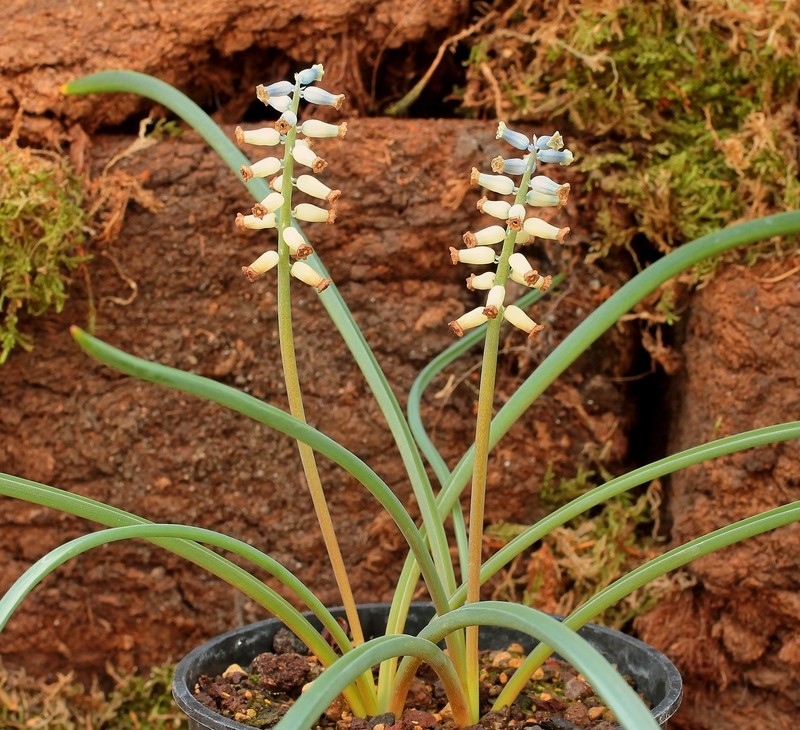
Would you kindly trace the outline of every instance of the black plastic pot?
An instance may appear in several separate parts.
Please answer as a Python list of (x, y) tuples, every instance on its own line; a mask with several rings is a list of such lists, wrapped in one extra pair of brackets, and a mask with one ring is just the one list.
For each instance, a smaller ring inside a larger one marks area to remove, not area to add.
[[(241, 723), (222, 717), (203, 706), (194, 697), (193, 690), (200, 675), (220, 675), (230, 664), (237, 663), (246, 667), (256, 655), (272, 649), (273, 635), (283, 625), (276, 619), (270, 619), (222, 634), (190, 652), (177, 666), (173, 684), (173, 695), (178, 705), (189, 717), (189, 730), (253, 730)], [(587, 625), (578, 632), (624, 673), (632, 677), (637, 689), (651, 702), (653, 715), (662, 728), (666, 728), (669, 718), (678, 710), (682, 697), (682, 682), (679, 672), (666, 656), (638, 640), (618, 631), (595, 625)], [(514, 642), (520, 643), (527, 652), (536, 642), (532, 637), (501, 628), (483, 627), (480, 633), (482, 648), (501, 649)], [(383, 634), (389, 608), (387, 604), (367, 604), (359, 607), (364, 634), (369, 639)], [(406, 625), (406, 633), (414, 634), (423, 628), (435, 614), (431, 604), (413, 604)], [(336, 617), (344, 614), (340, 608), (331, 611)]]

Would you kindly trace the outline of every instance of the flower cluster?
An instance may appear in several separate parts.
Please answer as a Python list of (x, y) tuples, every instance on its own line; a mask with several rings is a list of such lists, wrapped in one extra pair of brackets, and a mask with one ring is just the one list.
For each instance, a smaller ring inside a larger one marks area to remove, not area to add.
[[(552, 283), (552, 277), (539, 275), (521, 252), (513, 253), (514, 245), (532, 243), (536, 237), (564, 242), (570, 228), (559, 228), (538, 217), (528, 216), (527, 207), (564, 207), (571, 187), (568, 183), (559, 184), (545, 175), (533, 175), (538, 162), (568, 165), (573, 161), (573, 154), (564, 147), (560, 133), (530, 139), (523, 133), (509, 129), (504, 122), (500, 122), (495, 137), (526, 153), (522, 158), (513, 157), (508, 159), (498, 156), (490, 162), (493, 173), (482, 173), (473, 167), (469, 182), (502, 196), (515, 195), (514, 203), (503, 200), (490, 200), (484, 196), (478, 202), (477, 207), (482, 213), (503, 221), (505, 225), (494, 224), (477, 231), (464, 233), (464, 249), (450, 248), (452, 262), (476, 265), (497, 264), (496, 270), (477, 275), (471, 273), (466, 286), (471, 290), (488, 290), (487, 303), (472, 310), (448, 324), (459, 337), (467, 330), (502, 315), (504, 319), (525, 332), (532, 338), (544, 328), (515, 305), (504, 305), (505, 285), (508, 279), (528, 287), (546, 291)], [(495, 244), (503, 244), (501, 253), (496, 255)], [(523, 176), (518, 186), (511, 176)]]
[[(312, 145), (315, 139), (345, 137), (347, 123), (333, 124), (315, 119), (299, 122), (297, 114), (301, 99), (310, 104), (340, 108), (344, 100), (344, 94), (335, 94), (313, 85), (322, 80), (324, 72), (322, 64), (316, 64), (295, 74), (295, 82), (281, 81), (265, 86), (260, 84), (256, 90), (257, 99), (281, 113), (273, 126), (246, 131), (238, 126), (235, 131), (237, 143), (268, 147), (284, 146), (284, 157), (268, 156), (240, 169), (245, 182), (257, 177), (272, 177), (270, 183), (271, 193), (253, 207), (251, 214), (235, 216), (238, 229), (276, 229), (278, 233), (278, 250), (268, 250), (248, 266), (241, 267), (248, 280), (253, 281), (279, 264), (283, 247), (294, 260), (290, 270), (292, 276), (321, 291), (331, 282), (305, 261), (314, 252), (298, 228), (292, 225), (292, 221), (334, 223), (336, 209), (322, 207), (314, 203), (303, 202), (293, 206), (292, 199), (295, 188), (313, 199), (333, 204), (342, 191), (329, 188), (315, 176), (326, 168), (327, 162), (318, 156)], [(311, 172), (294, 176), (294, 165), (308, 168)]]

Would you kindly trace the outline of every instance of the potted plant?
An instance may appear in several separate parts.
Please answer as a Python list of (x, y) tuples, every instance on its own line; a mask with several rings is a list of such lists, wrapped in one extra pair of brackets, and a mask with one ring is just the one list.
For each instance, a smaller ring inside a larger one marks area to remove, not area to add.
[[(27, 594), (48, 573), (77, 554), (118, 539), (144, 538), (200, 565), (255, 599), (298, 637), (325, 669), (279, 719), (280, 729), (309, 727), (340, 694), (354, 718), (402, 713), (409, 687), (422, 662), (432, 668), (441, 683), (455, 727), (474, 726), (481, 715), (480, 626), (499, 626), (538, 641), (515, 667), (490, 705), (496, 710), (511, 706), (554, 648), (582, 674), (625, 729), (658, 728), (676, 708), (681, 692), (671, 679), (664, 690), (673, 705), (657, 719), (604, 654), (577, 632), (596, 615), (638, 587), (702, 555), (800, 518), (800, 503), (791, 503), (727, 526), (674, 549), (631, 571), (559, 622), (533, 608), (480, 598), (481, 585), (548, 532), (615, 495), (690, 465), (755, 446), (799, 437), (800, 422), (778, 424), (700, 445), (611, 480), (559, 508), (484, 561), (481, 552), (489, 452), (546, 387), (627, 311), (667, 280), (704, 259), (739, 245), (800, 231), (800, 212), (783, 213), (736, 226), (689, 243), (644, 270), (596, 309), (549, 354), (493, 417), (492, 410), (501, 326), (510, 325), (534, 339), (543, 328), (525, 312), (554, 284), (550, 274), (540, 275), (515, 246), (541, 238), (563, 241), (569, 232), (532, 214), (531, 209), (564, 206), (570, 187), (538, 171), (539, 165), (568, 165), (573, 159), (558, 133), (531, 137), (500, 123), (495, 134), (516, 152), (493, 159), (491, 174), (472, 169), (470, 181), (490, 192), (478, 205), (492, 220), (478, 231), (465, 233), (463, 248), (450, 247), (452, 264), (494, 268), (468, 277), (469, 288), (487, 291), (485, 303), (449, 322), (459, 341), (423, 371), (409, 394), (407, 419), (356, 323), (299, 224), (334, 222), (332, 204), (340, 194), (315, 176), (326, 167), (314, 140), (345, 136), (346, 125), (301, 118), (300, 102), (339, 108), (344, 97), (319, 88), (324, 68), (318, 64), (297, 73), (294, 79), (258, 87), (257, 97), (280, 115), (275, 125), (248, 131), (236, 128), (237, 142), (283, 151), (251, 163), (206, 115), (176, 90), (150, 77), (126, 72), (103, 72), (66, 85), (66, 93), (136, 91), (166, 105), (197, 129), (243, 180), (257, 201), (251, 214), (236, 216), (238, 228), (276, 230), (278, 243), (242, 270), (251, 282), (277, 274), (279, 340), (289, 413), (213, 380), (131, 356), (73, 327), (74, 340), (91, 356), (121, 372), (213, 401), (294, 437), (344, 607), (333, 614), (292, 573), (269, 556), (234, 537), (188, 525), (154, 524), (108, 505), (10, 475), (0, 475), (0, 493), (94, 520), (107, 528), (62, 544), (25, 572), (0, 601), (0, 629)], [(417, 525), (385, 482), (355, 454), (306, 423), (292, 330), (291, 287), (295, 281), (314, 288), (375, 396), (395, 440), (422, 516)], [(368, 609), (358, 609), (339, 550), (314, 455), (321, 454), (345, 469), (383, 505), (410, 547), (394, 599), (375, 627), (365, 628)], [(434, 447), (419, 416), (420, 395), (435, 372), (477, 343), (484, 345), (474, 443), (451, 472)], [(307, 615), (262, 581), (206, 546), (221, 548), (247, 560), (276, 578)], [(409, 609), (418, 577), (422, 576), (432, 605), (413, 620)], [(183, 704), (197, 677), (183, 674), (175, 693)], [(509, 279), (530, 290), (516, 302), (509, 301)], [(455, 565), (444, 523), (451, 518), (457, 548)], [(470, 484), (469, 517), (460, 512), (459, 497)], [(239, 727), (235, 720), (220, 719), (220, 727)], [(435, 490), (422, 457), (440, 485)], [(317, 202), (300, 202), (299, 193)]]

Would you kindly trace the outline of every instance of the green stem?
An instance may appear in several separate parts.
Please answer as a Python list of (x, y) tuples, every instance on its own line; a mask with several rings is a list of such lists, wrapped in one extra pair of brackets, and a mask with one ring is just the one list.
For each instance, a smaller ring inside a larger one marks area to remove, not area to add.
[[(293, 170), (294, 160), (292, 153), (296, 140), (297, 131), (294, 125), (286, 135), (282, 174), (282, 193), (284, 201), (278, 220), (278, 244), (279, 256), (277, 296), (279, 339), (284, 379), (290, 413), (301, 422), (306, 422), (293, 336), (289, 249), (284, 238), (285, 229), (292, 225)], [(356, 645), (364, 643), (364, 636), (354, 597), (318, 470), (313, 449), (302, 441), (297, 441), (299, 455), (317, 519), (350, 629)], [(291, 111), (297, 114), (300, 100), (299, 83), (297, 83), (293, 94)]]
[[(502, 313), (502, 305), (495, 319), (489, 321), (485, 334), (476, 422), (469, 519), (468, 548), (467, 603), (479, 603), (481, 590), (480, 571), (482, 561), (483, 529), (488, 471), (488, 459), (491, 448), (490, 437), (494, 403), (497, 364)], [(479, 719), (479, 630), (476, 624), (466, 629), (466, 679), (474, 722)], [(508, 227), (496, 271), (496, 286), (505, 286), (509, 273), (509, 258), (513, 252), (516, 240), (516, 232)], [(531, 153), (515, 197), (515, 204), (521, 204), (525, 199), (531, 175), (536, 166), (536, 155)]]

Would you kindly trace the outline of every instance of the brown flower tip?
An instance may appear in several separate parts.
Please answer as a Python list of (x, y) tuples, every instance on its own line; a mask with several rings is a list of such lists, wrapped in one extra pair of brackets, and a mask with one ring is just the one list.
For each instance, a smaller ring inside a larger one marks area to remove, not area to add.
[(320, 293), (326, 289), (331, 283), (331, 279), (327, 278), (323, 278), (314, 286)]
[(236, 142), (240, 145), (244, 144), (244, 132), (241, 126), (237, 126), (234, 131)]
[(267, 105), (270, 97), (267, 89), (264, 85), (258, 85), (256, 88), (256, 96), (258, 100)]
[(491, 160), (491, 169), (496, 173), (502, 173), (504, 168), (504, 160), (502, 156), (497, 156)]
[(340, 138), (344, 138), (347, 132), (347, 122), (342, 122), (339, 124), (339, 128), (338, 137)]
[(473, 232), (467, 231), (462, 237), (465, 244), (468, 248), (474, 248), (477, 244), (477, 240)]
[(254, 177), (252, 170), (249, 165), (244, 165), (240, 168), (240, 172), (243, 179), (246, 182)]
[(528, 340), (532, 341), (540, 332), (544, 330), (544, 326), (540, 324), (536, 324), (530, 331), (528, 334)]
[(452, 330), (458, 337), (463, 337), (464, 331), (458, 322), (454, 320), (448, 323), (448, 325)]
[(454, 247), (449, 247), (452, 263), (455, 265), (459, 263), (459, 257), (458, 250)]
[(558, 208), (563, 207), (567, 202), (571, 187), (569, 183), (564, 183), (558, 188), (557, 193), (559, 200)]
[(326, 222), (328, 224), (332, 224), (335, 222), (336, 218), (336, 212), (335, 208), (331, 208), (328, 210), (328, 214)]
[(478, 210), (482, 212), (483, 210), (483, 206), (487, 201), (488, 203), (488, 199), (486, 196), (482, 196), (477, 202), (477, 206), (476, 204), (477, 210)]
[(514, 231), (518, 231), (522, 229), (523, 223), (523, 219), (518, 216), (515, 216), (508, 218), (507, 223), (510, 229)]
[(255, 204), (252, 209), (252, 214), (256, 217), (261, 219), (270, 212), (260, 203)]
[(564, 240), (570, 231), (570, 227), (565, 227), (560, 229), (557, 235), (557, 239), (560, 243), (564, 243)]
[(247, 230), (244, 224), (244, 215), (241, 213), (237, 213), (235, 220), (235, 225), (238, 230), (243, 231)]
[(280, 134), (284, 135), (288, 134), (291, 129), (291, 125), (284, 119), (281, 118), (274, 123), (274, 127)]
[(249, 266), (242, 266), (242, 272), (249, 281), (252, 282), (259, 278), (260, 274), (253, 269)]
[(313, 160), (312, 166), (312, 171), (317, 174), (325, 170), (327, 166), (327, 162), (321, 158), (318, 157)]
[(325, 198), (331, 204), (338, 200), (341, 195), (342, 190), (336, 189), (332, 189)]
[(498, 315), (498, 309), (495, 305), (490, 305), (483, 309), (483, 315), (490, 319), (495, 319)]
[(546, 292), (550, 288), (552, 284), (552, 275), (548, 275), (543, 277), (538, 287), (542, 293)]
[(293, 258), (300, 260), (304, 260), (308, 258), (313, 253), (313, 249), (310, 245), (306, 244), (301, 244), (296, 250), (293, 254)]
[(473, 284), (473, 279), (475, 278), (475, 274), (470, 274), (470, 275), (466, 280), (466, 286), (470, 291), (474, 291), (476, 290)]
[(472, 167), (470, 175), (470, 185), (474, 186), (478, 185), (479, 176), (480, 174), (479, 170), (475, 167)]
[(526, 284), (532, 287), (538, 281), (540, 277), (537, 271), (532, 269), (525, 273), (523, 277)]

